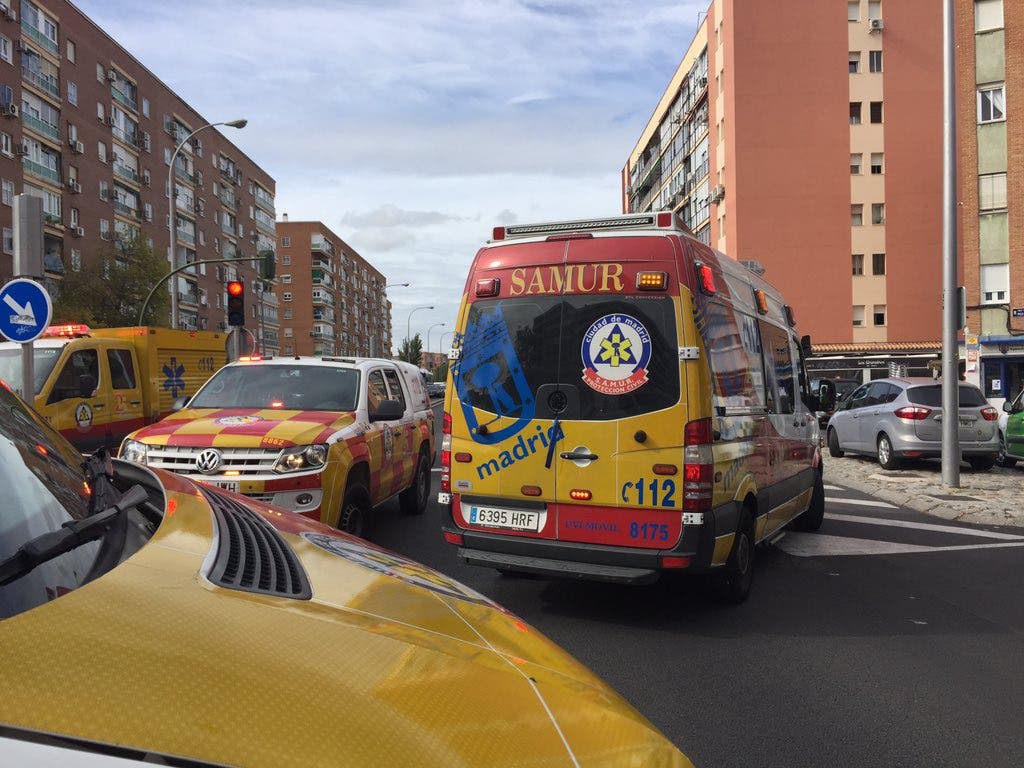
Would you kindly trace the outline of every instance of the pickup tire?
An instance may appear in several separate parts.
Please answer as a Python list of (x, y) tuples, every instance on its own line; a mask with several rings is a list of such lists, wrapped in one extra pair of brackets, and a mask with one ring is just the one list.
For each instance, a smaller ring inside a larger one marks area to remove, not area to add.
[(426, 446), (422, 446), (418, 455), (414, 477), (411, 485), (399, 494), (400, 511), (407, 516), (422, 515), (427, 508), (431, 484), (431, 472), (429, 454)]
[(358, 537), (365, 538), (369, 528), (370, 519), (370, 497), (366, 486), (357, 481), (349, 484), (346, 489), (338, 521), (338, 529)]

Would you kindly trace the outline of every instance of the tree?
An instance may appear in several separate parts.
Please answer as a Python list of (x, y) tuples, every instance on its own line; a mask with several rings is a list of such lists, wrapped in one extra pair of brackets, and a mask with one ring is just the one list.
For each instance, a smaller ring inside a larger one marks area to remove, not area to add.
[(398, 358), (403, 361), (412, 363), (418, 366), (422, 355), (422, 341), (418, 333), (411, 339), (405, 339), (400, 348)]
[[(140, 309), (151, 288), (160, 282), (168, 270), (167, 260), (155, 255), (140, 235), (131, 240), (118, 240), (115, 248), (103, 248), (90, 259), (84, 260), (79, 269), (69, 268), (59, 284), (53, 310), (54, 322), (72, 322), (104, 327), (135, 326), (138, 322)], [(142, 323), (165, 326), (168, 313), (169, 295), (166, 289), (157, 289), (150, 301)]]
[(446, 381), (447, 377), (449, 364), (448, 361), (444, 361), (434, 372), (434, 381)]

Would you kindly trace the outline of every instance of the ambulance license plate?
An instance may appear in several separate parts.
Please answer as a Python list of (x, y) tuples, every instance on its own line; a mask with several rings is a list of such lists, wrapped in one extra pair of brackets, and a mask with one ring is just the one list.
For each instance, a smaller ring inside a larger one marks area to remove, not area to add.
[(537, 532), (541, 529), (541, 513), (536, 511), (515, 510), (487, 507), (474, 506), (469, 507), (468, 523), (474, 525), (513, 530), (521, 530)]

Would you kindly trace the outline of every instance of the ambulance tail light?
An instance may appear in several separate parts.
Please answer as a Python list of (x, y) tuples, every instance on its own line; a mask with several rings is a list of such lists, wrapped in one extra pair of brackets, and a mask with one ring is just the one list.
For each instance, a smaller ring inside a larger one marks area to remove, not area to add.
[(697, 271), (701, 290), (708, 295), (715, 295), (717, 292), (717, 287), (715, 281), (714, 273), (710, 265), (698, 262), (695, 266)]
[(714, 466), (712, 443), (712, 422), (709, 417), (688, 422), (684, 429), (683, 512), (707, 511), (711, 509), (712, 495), (712, 485)]
[(674, 214), (669, 211), (664, 211), (662, 212), (658, 212), (656, 218), (656, 226), (660, 228), (672, 228), (674, 225)]
[(506, 228), (503, 226), (498, 226), (493, 228), (492, 233), (492, 240), (499, 241), (506, 239)]
[(441, 467), (440, 490), (443, 492), (450, 492), (451, 488), (451, 472), (452, 420), (450, 412), (444, 412), (442, 424), (441, 457)]

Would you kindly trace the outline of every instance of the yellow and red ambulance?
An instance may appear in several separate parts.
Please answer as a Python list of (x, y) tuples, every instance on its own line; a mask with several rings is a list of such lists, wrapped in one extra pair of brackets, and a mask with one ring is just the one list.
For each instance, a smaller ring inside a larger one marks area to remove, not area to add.
[(175, 472), (296, 512), (357, 535), (367, 534), (372, 508), (397, 495), (406, 514), (423, 514), (429, 499), (434, 447), (434, 419), (420, 370), (411, 364), (384, 359), (366, 358), (248, 356), (219, 370), (181, 409), (161, 421), (129, 435), (120, 448), (122, 458)]
[(793, 522), (808, 530), (821, 525), (824, 501), (815, 399), (809, 391), (803, 363), (811, 340), (797, 338), (793, 314), (779, 293), (750, 269), (699, 242), (670, 211), (602, 219), (500, 227), (472, 263), (453, 341), (443, 424), (441, 501), (450, 511), (444, 534), (468, 563), (515, 571), (634, 583), (654, 580), (663, 571), (717, 572), (724, 599), (742, 601), (750, 590), (754, 547)]

